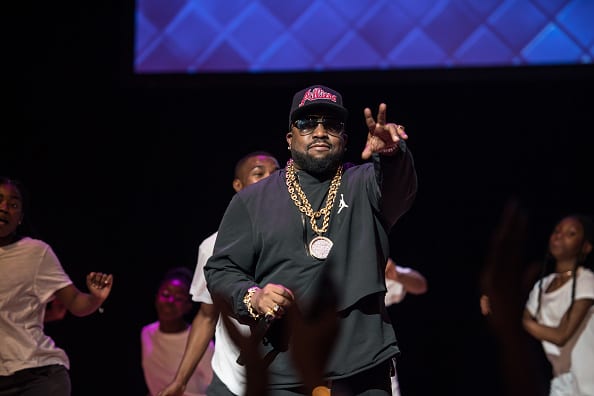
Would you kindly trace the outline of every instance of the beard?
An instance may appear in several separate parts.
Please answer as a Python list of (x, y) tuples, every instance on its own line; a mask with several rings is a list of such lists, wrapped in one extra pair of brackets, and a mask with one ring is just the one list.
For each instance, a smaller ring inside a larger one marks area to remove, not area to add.
[(291, 156), (298, 169), (302, 170), (321, 180), (331, 179), (335, 175), (336, 171), (341, 164), (344, 150), (337, 152), (328, 154), (328, 155), (322, 158), (314, 158), (305, 153), (296, 151), (291, 147)]

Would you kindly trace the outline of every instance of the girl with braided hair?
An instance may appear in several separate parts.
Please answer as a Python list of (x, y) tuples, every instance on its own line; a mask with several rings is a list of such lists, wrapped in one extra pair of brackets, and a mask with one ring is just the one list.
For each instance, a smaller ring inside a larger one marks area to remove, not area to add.
[(571, 395), (594, 395), (594, 274), (589, 256), (594, 245), (594, 227), (591, 219), (586, 216), (575, 214), (563, 218), (556, 226), (550, 236), (547, 257), (544, 262), (542, 275), (532, 288), (524, 311), (523, 326), (530, 335), (541, 341), (544, 350), (553, 370), (550, 391), (550, 396)]

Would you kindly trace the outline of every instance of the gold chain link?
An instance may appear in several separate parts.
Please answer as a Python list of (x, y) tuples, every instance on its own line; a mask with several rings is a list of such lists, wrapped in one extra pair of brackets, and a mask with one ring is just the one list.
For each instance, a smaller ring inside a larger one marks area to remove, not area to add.
[[(338, 189), (341, 183), (342, 170), (342, 166), (339, 166), (334, 177), (331, 182), (326, 201), (326, 206), (318, 211), (313, 211), (311, 206), (295, 175), (295, 167), (291, 158), (287, 163), (286, 170), (286, 184), (291, 198), (300, 211), (309, 217), (311, 226), (313, 230), (316, 234), (320, 235), (326, 232), (329, 225), (330, 213), (332, 209)], [(318, 228), (316, 220), (323, 215), (322, 227)]]

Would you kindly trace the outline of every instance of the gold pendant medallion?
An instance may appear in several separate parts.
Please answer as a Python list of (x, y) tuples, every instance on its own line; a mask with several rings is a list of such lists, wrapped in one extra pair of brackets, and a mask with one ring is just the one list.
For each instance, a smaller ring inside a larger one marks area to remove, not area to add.
[(323, 260), (327, 258), (332, 247), (334, 243), (330, 239), (322, 236), (316, 236), (309, 244), (309, 249), (311, 256), (319, 260)]

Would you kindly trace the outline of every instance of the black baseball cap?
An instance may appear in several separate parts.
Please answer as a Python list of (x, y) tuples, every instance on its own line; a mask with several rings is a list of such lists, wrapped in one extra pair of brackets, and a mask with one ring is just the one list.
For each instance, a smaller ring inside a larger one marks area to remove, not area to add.
[(302, 90), (296, 93), (293, 98), (290, 114), (290, 125), (297, 119), (304, 114), (317, 109), (331, 110), (341, 121), (345, 122), (348, 115), (348, 111), (343, 105), (342, 97), (340, 93), (328, 87), (321, 85), (313, 85)]

